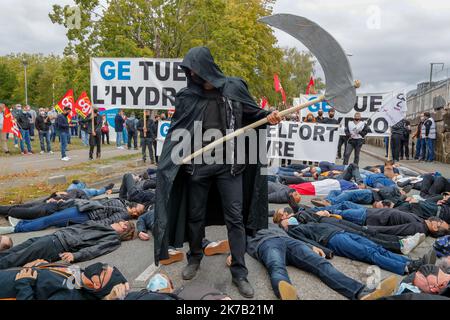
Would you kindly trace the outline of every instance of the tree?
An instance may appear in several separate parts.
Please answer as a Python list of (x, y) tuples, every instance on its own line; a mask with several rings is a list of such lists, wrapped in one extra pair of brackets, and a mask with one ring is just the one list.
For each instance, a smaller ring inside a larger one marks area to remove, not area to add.
[(14, 71), (5, 63), (0, 63), (0, 102), (8, 104), (12, 103), (11, 102), (11, 98), (13, 94), (13, 92), (18, 83), (17, 82), (17, 77)]

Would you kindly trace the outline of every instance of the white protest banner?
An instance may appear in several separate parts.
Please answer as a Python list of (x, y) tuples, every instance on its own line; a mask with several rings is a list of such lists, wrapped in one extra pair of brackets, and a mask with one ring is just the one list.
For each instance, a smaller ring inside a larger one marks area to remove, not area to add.
[(384, 113), (389, 124), (390, 127), (394, 125), (406, 117), (407, 109), (407, 104), (406, 97), (405, 93), (398, 93), (387, 99), (386, 103), (379, 110)]
[[(341, 125), (345, 125), (352, 120), (355, 113), (357, 112), (361, 113), (362, 119), (368, 123), (370, 128), (370, 132), (367, 136), (388, 136), (392, 120), (388, 117), (388, 113), (392, 114), (394, 118), (398, 118), (399, 112), (393, 113), (389, 110), (396, 110), (398, 102), (402, 102), (402, 110), (406, 110), (406, 101), (403, 102), (402, 94), (384, 93), (378, 94), (359, 94), (357, 98), (358, 98), (353, 110), (346, 114), (335, 112), (335, 118), (340, 121)], [(319, 110), (324, 110), (324, 117), (331, 107), (324, 101), (302, 110), (301, 116), (305, 118), (308, 113), (312, 113), (316, 117)], [(300, 100), (300, 104), (317, 98), (317, 95), (301, 95)], [(340, 130), (340, 134), (343, 134), (343, 130)]]
[(283, 121), (279, 125), (268, 127), (268, 157), (272, 158), (293, 160), (314, 161), (314, 162), (327, 161), (334, 163), (336, 158), (339, 136), (338, 132), (339, 126), (335, 125), (312, 123), (307, 123)]
[(171, 122), (169, 121), (158, 121), (157, 143), (156, 157), (157, 155), (158, 157), (161, 155), (165, 139), (167, 135), (168, 131), (170, 127)]
[(107, 109), (115, 108), (128, 109), (171, 109), (173, 105), (169, 97), (174, 97), (179, 90), (186, 86), (187, 80), (184, 71), (180, 68), (181, 60), (177, 59), (122, 58), (91, 58), (91, 90), (92, 102), (94, 106)]

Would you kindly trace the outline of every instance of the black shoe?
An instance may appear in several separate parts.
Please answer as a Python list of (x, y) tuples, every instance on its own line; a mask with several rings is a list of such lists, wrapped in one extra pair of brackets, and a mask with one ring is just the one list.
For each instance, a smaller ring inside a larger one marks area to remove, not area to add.
[(106, 191), (111, 190), (113, 189), (115, 184), (113, 183), (110, 184), (106, 186), (105, 185), (105, 189)]
[(234, 279), (234, 277), (232, 281), (234, 285), (236, 285), (241, 295), (246, 298), (253, 298), (254, 296), (254, 291), (248, 280), (244, 278), (240, 279)]
[(412, 185), (408, 185), (404, 187), (403, 190), (405, 193), (406, 194), (408, 194), (413, 188), (413, 186)]
[(81, 182), (78, 180), (74, 180), (73, 179), (72, 184), (78, 184)]
[(184, 280), (190, 280), (194, 278), (195, 277), (200, 265), (199, 263), (190, 263), (183, 269), (182, 274), (183, 281)]

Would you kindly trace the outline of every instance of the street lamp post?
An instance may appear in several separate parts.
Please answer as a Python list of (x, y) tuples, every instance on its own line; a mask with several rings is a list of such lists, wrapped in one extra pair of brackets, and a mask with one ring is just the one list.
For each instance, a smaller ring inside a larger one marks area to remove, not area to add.
[(25, 82), (25, 100), (27, 106), (28, 104), (28, 97), (27, 80), (27, 67), (28, 63), (24, 58), (22, 62), (24, 66), (24, 72), (25, 78), (24, 76)]

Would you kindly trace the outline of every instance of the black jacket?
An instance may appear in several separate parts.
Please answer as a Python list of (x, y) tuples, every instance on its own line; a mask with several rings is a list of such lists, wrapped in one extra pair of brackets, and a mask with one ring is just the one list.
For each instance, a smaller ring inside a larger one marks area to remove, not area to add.
[[(102, 118), (98, 116), (95, 116), (94, 119), (94, 129), (97, 136), (101, 136), (101, 130), (103, 122), (102, 123)], [(86, 123), (87, 131), (87, 133), (91, 135), (93, 133), (92, 126), (92, 118), (90, 117), (83, 120), (82, 121)]]
[(18, 300), (94, 300), (95, 298), (83, 289), (76, 289), (68, 285), (72, 275), (64, 272), (64, 268), (59, 270), (58, 266), (66, 267), (65, 265), (49, 264), (33, 268), (37, 273), (37, 279), (32, 279), (28, 278), (17, 280), (14, 279), (21, 268), (17, 268), (0, 271), (0, 299), (16, 298)]
[(120, 247), (121, 241), (116, 231), (109, 226), (107, 226), (91, 221), (85, 222), (87, 223), (70, 226), (57, 231), (54, 234), (59, 240), (66, 251), (73, 253), (76, 262), (91, 260), (99, 256), (104, 255), (113, 251)]
[(31, 127), (30, 119), (26, 113), (25, 113), (21, 110), (17, 110), (16, 113), (16, 117), (17, 123), (20, 129), (27, 130), (29, 130)]
[(35, 125), (36, 129), (41, 132), (48, 132), (50, 129), (51, 122), (49, 118), (48, 117), (44, 117), (40, 115), (39, 114), (36, 118)]
[(115, 118), (115, 132), (123, 132), (124, 126), (124, 122), (125, 122), (122, 116), (118, 114), (117, 114)]
[(103, 199), (97, 201), (75, 200), (76, 205), (79, 211), (87, 214), (91, 220), (96, 221), (104, 225), (108, 225), (122, 221), (131, 219), (127, 209), (128, 202), (117, 199)]
[(376, 209), (368, 208), (367, 213), (366, 224), (369, 230), (381, 233), (399, 236), (410, 236), (419, 233), (423, 233), (428, 236), (430, 233), (423, 219), (411, 213), (405, 212), (395, 209), (386, 208), (382, 209)]
[[(269, 112), (260, 108), (249, 93), (247, 85), (242, 79), (226, 77), (215, 63), (209, 49), (204, 47), (198, 47), (190, 50), (180, 66), (185, 69), (188, 80), (188, 86), (177, 93), (175, 104), (175, 110), (159, 161), (157, 175), (154, 235), (155, 261), (157, 265), (159, 260), (168, 258), (167, 252), (169, 245), (176, 247), (181, 247), (185, 241), (187, 206), (186, 200), (189, 190), (185, 183), (189, 174), (193, 174), (193, 167), (180, 170), (182, 164), (177, 164), (172, 161), (171, 153), (175, 147), (181, 147), (180, 143), (194, 145), (191, 140), (178, 143), (171, 135), (179, 129), (189, 130), (191, 137), (202, 134), (200, 126), (194, 128), (194, 122), (203, 120), (208, 101), (203, 92), (203, 87), (195, 83), (192, 78), (189, 70), (194, 70), (198, 76), (209, 82), (220, 91), (221, 95), (225, 100), (226, 109), (222, 107), (220, 111), (225, 113), (225, 117), (221, 117), (226, 123), (226, 128), (236, 130), (244, 126), (267, 116)], [(268, 226), (267, 176), (261, 174), (262, 163), (250, 164), (232, 165), (230, 171), (232, 175), (242, 174), (243, 188), (243, 220), (247, 231), (251, 233)], [(208, 214), (204, 225), (224, 225), (223, 212), (217, 188), (211, 188), (208, 199)], [(265, 141), (257, 141), (255, 146), (266, 145)]]
[(57, 128), (59, 132), (64, 132), (68, 133), (69, 131), (69, 125), (67, 116), (63, 114), (59, 114), (56, 119), (55, 123), (55, 127)]
[(294, 238), (318, 247), (325, 247), (328, 245), (328, 241), (335, 235), (338, 233), (345, 232), (342, 229), (335, 226), (329, 224), (313, 222), (310, 222), (306, 224), (301, 224), (297, 226), (289, 226), (287, 231), (288, 235)]
[[(156, 135), (155, 134), (157, 130), (155, 127), (157, 125), (155, 121), (148, 116), (146, 118), (146, 127), (147, 129), (146, 138), (151, 139), (156, 139)], [(144, 138), (144, 120), (140, 118), (137, 127), (137, 129), (140, 133), (141, 138)]]
[(144, 214), (145, 215), (140, 216), (137, 222), (136, 227), (138, 233), (142, 232), (146, 233), (153, 230), (154, 220), (154, 210), (153, 208), (149, 210)]

